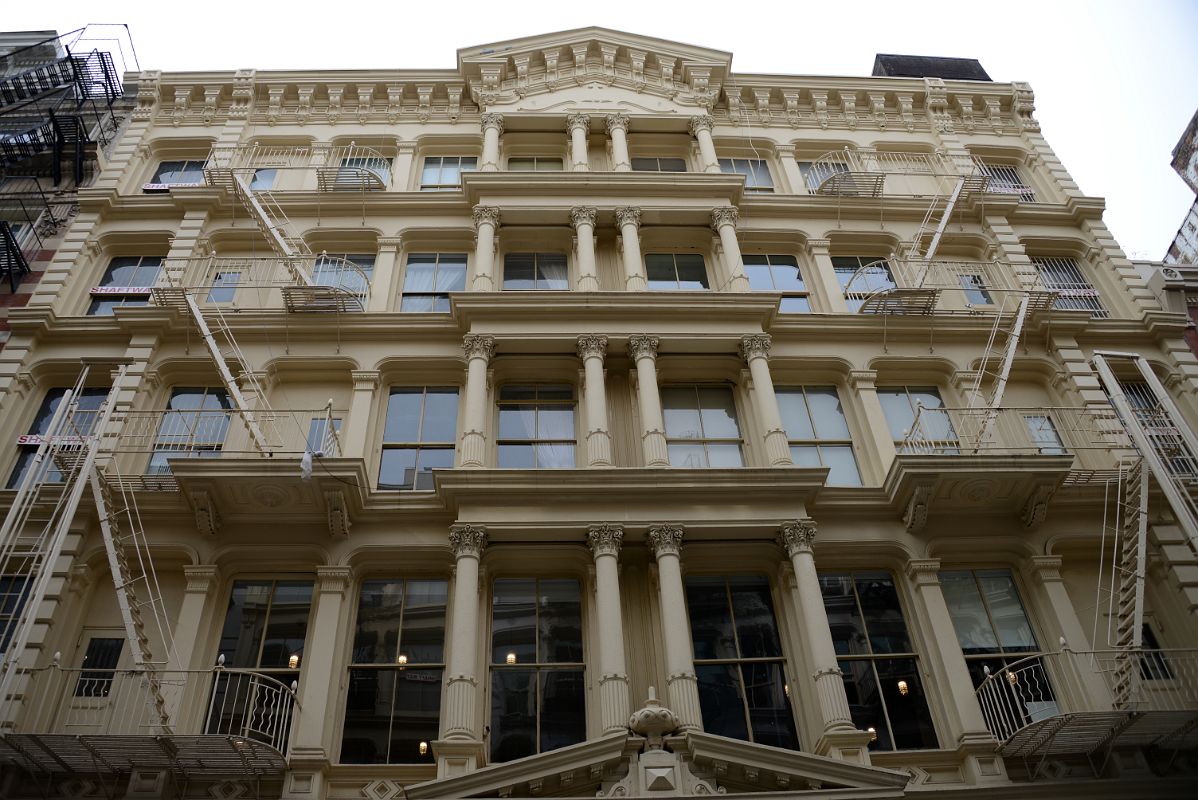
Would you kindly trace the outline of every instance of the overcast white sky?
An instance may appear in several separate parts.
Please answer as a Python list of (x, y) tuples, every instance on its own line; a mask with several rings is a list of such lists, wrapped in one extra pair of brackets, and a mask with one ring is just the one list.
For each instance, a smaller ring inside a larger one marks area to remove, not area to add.
[(58, 0), (50, 4), (6, 2), (0, 25), (4, 30), (55, 29), (64, 32), (91, 22), (127, 22), (142, 68), (167, 70), (411, 68), (452, 68), (458, 48), (551, 31), (599, 25), (733, 52), (733, 71), (825, 75), (868, 75), (877, 52), (975, 57), (997, 81), (1024, 80), (1035, 89), (1037, 112), (1047, 138), (1085, 193), (1107, 198), (1106, 222), (1130, 256), (1161, 259), (1194, 197), (1169, 165), (1170, 153), (1198, 104), (1198, 0), (1034, 0), (810, 3), (785, 0), (662, 3), (609, 0), (514, 2), (507, 0), (439, 2), (269, 2), (214, 0), (183, 4), (144, 0), (106, 3)]

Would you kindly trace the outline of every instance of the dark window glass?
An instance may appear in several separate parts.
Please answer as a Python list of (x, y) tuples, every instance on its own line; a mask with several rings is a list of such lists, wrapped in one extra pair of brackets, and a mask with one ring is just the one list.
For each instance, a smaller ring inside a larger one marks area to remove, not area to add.
[(736, 576), (732, 577), (688, 577), (685, 586), (704, 728), (707, 732), (783, 748), (798, 749), (798, 739), (790, 706), (778, 630), (768, 580), (762, 576)]
[(393, 388), (390, 393), (383, 437), (383, 447), (379, 480), (379, 489), (405, 489), (430, 490), (434, 488), (432, 469), (453, 468), (458, 406), (458, 391), (456, 387), (428, 388)]
[(633, 157), (631, 161), (632, 171), (663, 172), (686, 172), (686, 161), (682, 158), (652, 157)]
[(563, 171), (563, 158), (537, 156), (535, 157), (516, 157), (508, 159), (508, 171)]
[(20, 622), (20, 616), (33, 585), (26, 576), (18, 575), (0, 576), (0, 655), (7, 650)]
[(400, 308), (401, 312), (450, 312), (449, 292), (463, 291), (465, 287), (467, 264), (467, 255), (463, 253), (425, 253), (410, 255), (407, 263)]
[[(49, 433), (49, 427), (55, 412), (68, 390), (63, 387), (48, 390), (27, 435), (21, 438), (18, 444), (18, 459), (8, 483), (10, 489), (18, 488), (33, 464), (42, 437)], [(98, 419), (100, 409), (110, 392), (109, 388), (83, 388), (78, 398), (77, 412), (65, 435), (89, 435)], [(40, 479), (52, 483), (62, 482), (62, 474), (52, 462), (47, 461), (41, 465)]]
[(893, 578), (885, 572), (856, 572), (841, 574), (820, 574), (820, 584), (834, 645), (838, 655), (853, 722), (859, 729), (870, 731), (872, 738), (871, 747), (885, 750), (935, 748), (937, 741), (915, 655), (908, 633)]
[(204, 180), (203, 168), (205, 160), (177, 160), (175, 161), (164, 161), (160, 163), (150, 182), (154, 184), (177, 185), (191, 185), (202, 184)]
[(112, 315), (114, 308), (125, 306), (146, 306), (150, 298), (150, 291), (157, 281), (163, 261), (161, 256), (132, 257), (117, 257), (112, 259), (98, 287), (93, 291), (88, 315)]
[(511, 760), (573, 744), (585, 739), (585, 687), (583, 661), (581, 594), (577, 579), (534, 579), (497, 579), (493, 585), (491, 657), (491, 761), (496, 762)]
[(160, 424), (148, 470), (148, 474), (166, 474), (170, 472), (169, 459), (219, 457), (229, 425), (231, 405), (224, 389), (202, 387), (174, 388), (165, 414)]
[(273, 674), (289, 675), (301, 665), (309, 615), (313, 585), (311, 581), (260, 581), (245, 580), (234, 582), (219, 645), (219, 652), (225, 656), (225, 665), (229, 667), (250, 668)]
[(569, 288), (566, 255), (558, 253), (510, 253), (505, 256), (503, 290), (565, 290)]
[(709, 286), (703, 257), (698, 254), (646, 254), (645, 259), (648, 286), (649, 290), (707, 290)]
[(364, 582), (360, 590), (351, 661), (341, 756), (341, 763), (434, 763), (431, 743), (438, 735), (443, 664), (447, 581), (438, 579), (377, 579)]
[(89, 640), (74, 691), (75, 697), (108, 697), (124, 641), (120, 638), (93, 638)]

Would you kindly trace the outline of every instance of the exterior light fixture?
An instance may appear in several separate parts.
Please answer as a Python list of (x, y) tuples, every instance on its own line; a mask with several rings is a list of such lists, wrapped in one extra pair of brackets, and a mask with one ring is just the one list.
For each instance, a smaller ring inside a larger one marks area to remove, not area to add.
[(295, 669), (299, 667), (300, 658), (298, 654), (292, 654), (288, 660), (288, 667), (291, 669)]
[(424, 741), (421, 741), (418, 746), (419, 754), (422, 756), (427, 754), (428, 750), (428, 742)]
[(897, 686), (899, 693), (904, 696), (908, 695), (909, 691), (908, 683), (904, 680), (898, 680)]
[(876, 730), (874, 727), (869, 727), (867, 730), (870, 736), (870, 742), (876, 742), (878, 738)]
[(787, 697), (791, 696), (790, 695), (790, 690), (789, 685), (788, 683), (784, 683), (784, 695)]
[(506, 656), (506, 663), (510, 665), (517, 663), (517, 658), (515, 652), (509, 652)]
[(397, 655), (396, 662), (399, 665), (406, 665), (408, 662), (408, 657), (403, 654)]

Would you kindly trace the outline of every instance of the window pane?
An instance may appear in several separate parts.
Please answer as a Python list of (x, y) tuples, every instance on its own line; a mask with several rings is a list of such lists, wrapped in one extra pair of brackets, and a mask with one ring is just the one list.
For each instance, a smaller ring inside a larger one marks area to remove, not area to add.
[(565, 290), (569, 288), (568, 283), (567, 262), (564, 254), (538, 254), (538, 289)]
[(574, 663), (583, 661), (581, 622), (581, 605), (579, 581), (571, 579), (541, 579), (539, 583), (539, 612), (538, 627), (539, 649), (538, 658), (541, 663)]
[(661, 390), (661, 395), (666, 433), (669, 438), (700, 438), (702, 434), (699, 411), (697, 407), (698, 400), (694, 387), (669, 387)]
[(694, 658), (699, 660), (737, 658), (733, 626), (724, 578), (714, 577), (688, 577), (685, 582), (687, 605), (691, 630)]
[(541, 708), (540, 713), (540, 750), (544, 752), (580, 742), (586, 738), (585, 723), (585, 685), (582, 669), (556, 669), (540, 671)]
[(423, 402), (423, 389), (392, 389), (390, 393), (383, 439), (384, 442), (420, 442), (420, 421)]
[(810, 440), (816, 438), (808, 413), (802, 390), (796, 389), (779, 389), (776, 394), (782, 422), (789, 439)]
[[(431, 747), (439, 732), (439, 714), (443, 671), (438, 669), (428, 670), (407, 670), (390, 671), (396, 676), (396, 691), (390, 742), (389, 763), (434, 763), (435, 759)], [(419, 753), (422, 742), (428, 745), (424, 754)]]
[(859, 730), (872, 730), (878, 737), (872, 748), (887, 750), (893, 749), (893, 744), (884, 714), (882, 698), (874, 671), (873, 662), (868, 660), (840, 661), (838, 665), (842, 671), (851, 717), (854, 724)]
[(499, 444), (498, 449), (498, 467), (510, 469), (532, 469), (536, 467), (536, 456), (535, 447), (531, 444), (523, 445)]
[(731, 390), (726, 388), (699, 388), (698, 394), (701, 411), (701, 420), (703, 435), (707, 438), (739, 438), (740, 434), (737, 423), (735, 407)]
[(575, 436), (574, 421), (574, 411), (571, 407), (549, 406), (540, 406), (537, 413), (538, 421), (538, 439), (574, 440)]
[(499, 438), (506, 439), (531, 440), (536, 438), (536, 432), (537, 413), (534, 406), (501, 406), (499, 412)]
[(644, 257), (649, 288), (677, 288), (677, 277), (673, 257), (668, 254), (649, 254)]
[(780, 313), (808, 313), (811, 311), (810, 300), (806, 297), (788, 296), (782, 298), (779, 307)]
[(734, 664), (698, 664), (696, 668), (700, 704), (705, 732), (742, 740), (748, 740), (748, 730), (745, 714), (745, 707), (738, 666)]
[(491, 703), (490, 760), (497, 763), (533, 755), (537, 750), (537, 672), (533, 670), (493, 669), (491, 673)]
[(789, 749), (798, 749), (798, 739), (789, 703), (785, 693), (785, 682), (781, 663), (749, 663), (741, 665), (743, 684), (754, 741), (760, 744)]
[(766, 262), (764, 256), (745, 256), (743, 260), (745, 273), (749, 281), (750, 289), (756, 291), (775, 291), (771, 268)]
[(994, 624), (1000, 645), (1004, 652), (1023, 652), (1037, 650), (1037, 644), (1010, 573), (1004, 570), (978, 571), (977, 576)]
[(453, 388), (426, 389), (421, 442), (454, 443), (456, 439), (456, 428), (458, 404), (458, 390)]
[(415, 470), (415, 481), (414, 490), (432, 490), (436, 487), (432, 470), (453, 468), (454, 452), (453, 448), (421, 448), (417, 455), (417, 460)]
[(456, 255), (443, 255), (438, 269), (437, 288), (439, 292), (463, 291), (465, 287), (466, 269), (466, 258), (464, 254)]
[(966, 571), (946, 571), (940, 573), (940, 582), (960, 646), (965, 654), (994, 652), (998, 650), (997, 640), (990, 623), (972, 572)]
[(405, 271), (404, 293), (420, 292), (432, 292), (435, 288), (437, 267), (434, 263), (417, 262), (414, 256), (409, 262)]
[(706, 447), (709, 466), (713, 468), (737, 468), (743, 466), (743, 460), (740, 445), (736, 443), (708, 443)]
[(391, 721), (391, 716), (396, 672), (391, 670), (365, 669), (350, 669), (349, 674), (349, 684), (346, 697), (346, 711), (340, 759), (342, 763), (369, 764), (386, 763)]
[(421, 180), (422, 185), (435, 185), (439, 183), (441, 157), (425, 157)]
[[(790, 448), (791, 457), (795, 465), (805, 467), (818, 467), (825, 466), (821, 458), (820, 448), (816, 446), (800, 446), (792, 445)], [(829, 476), (829, 482), (831, 482), (831, 473)]]
[(404, 581), (373, 580), (363, 582), (360, 590), (352, 656), (353, 663), (362, 664), (393, 664), (397, 653), (402, 611), (404, 586)]
[(277, 582), (275, 587), (268, 624), (265, 633), (260, 667), (287, 667), (291, 655), (302, 655), (305, 641), (311, 601), (312, 584), (308, 582)]
[[(914, 659), (884, 659), (875, 662), (879, 683), (892, 728), (890, 732), (896, 749), (936, 748), (938, 744), (918, 669)], [(903, 693), (900, 688), (899, 681), (906, 683), (907, 693)]]
[(805, 291), (806, 288), (796, 261), (793, 257), (785, 256), (770, 256), (773, 267), (774, 283), (779, 290), (788, 291)]
[(855, 598), (852, 578), (847, 575), (831, 575), (821, 574), (819, 578), (821, 590), (832, 636), (837, 654), (844, 655), (869, 655), (868, 642)]
[(536, 453), (537, 468), (546, 469), (568, 469), (575, 467), (574, 444), (570, 443), (544, 443), (535, 445)]
[(732, 607), (734, 611), (741, 658), (781, 657), (782, 656), (768, 581), (762, 576), (739, 576), (728, 579)]
[(226, 657), (226, 665), (230, 667), (256, 667), (272, 588), (270, 582), (237, 581), (233, 585), (218, 651)]
[(705, 449), (702, 444), (682, 444), (668, 443), (667, 448), (667, 454), (671, 466), (679, 468), (704, 468), (708, 466)]
[(874, 653), (911, 652), (911, 647), (893, 579), (886, 573), (856, 573), (854, 576), (862, 613), (866, 621), (870, 645)]
[(532, 579), (502, 579), (494, 581), (492, 616), (492, 664), (507, 664), (509, 654), (514, 654), (516, 662), (522, 664), (534, 663), (536, 656), (537, 609), (536, 596), (536, 581)]
[(706, 269), (702, 256), (691, 254), (680, 254), (675, 257), (677, 265), (679, 288), (685, 290), (708, 289)]
[(504, 262), (504, 275), (503, 288), (510, 290), (529, 290), (535, 287), (535, 255), (531, 253), (506, 254)]
[(398, 652), (408, 657), (408, 663), (417, 664), (439, 663), (443, 661), (445, 622), (447, 595), (447, 581), (434, 579), (408, 580), (403, 620), (403, 629), (400, 638)]
[(382, 454), (379, 481), (379, 489), (414, 489), (416, 457), (418, 452), (416, 448), (384, 448)]
[(819, 447), (821, 459), (824, 465), (830, 468), (828, 480), (828, 485), (835, 486), (855, 487), (862, 486), (858, 467), (851, 446), (835, 446), (823, 445)]
[(914, 412), (905, 390), (901, 389), (878, 389), (877, 394), (892, 437), (896, 440), (903, 439), (911, 430), (914, 420)]
[(846, 440), (851, 438), (836, 389), (829, 387), (807, 388), (806, 394), (818, 439), (839, 439)]

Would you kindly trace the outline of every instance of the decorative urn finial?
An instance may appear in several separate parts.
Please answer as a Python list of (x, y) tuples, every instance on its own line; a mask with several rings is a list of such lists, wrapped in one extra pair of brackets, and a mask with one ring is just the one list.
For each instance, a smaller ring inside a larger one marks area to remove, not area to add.
[(671, 710), (661, 705), (656, 697), (655, 688), (650, 685), (645, 706), (635, 712), (629, 717), (628, 727), (636, 734), (648, 738), (648, 750), (659, 750), (663, 748), (663, 736), (676, 732), (681, 726), (681, 719)]

